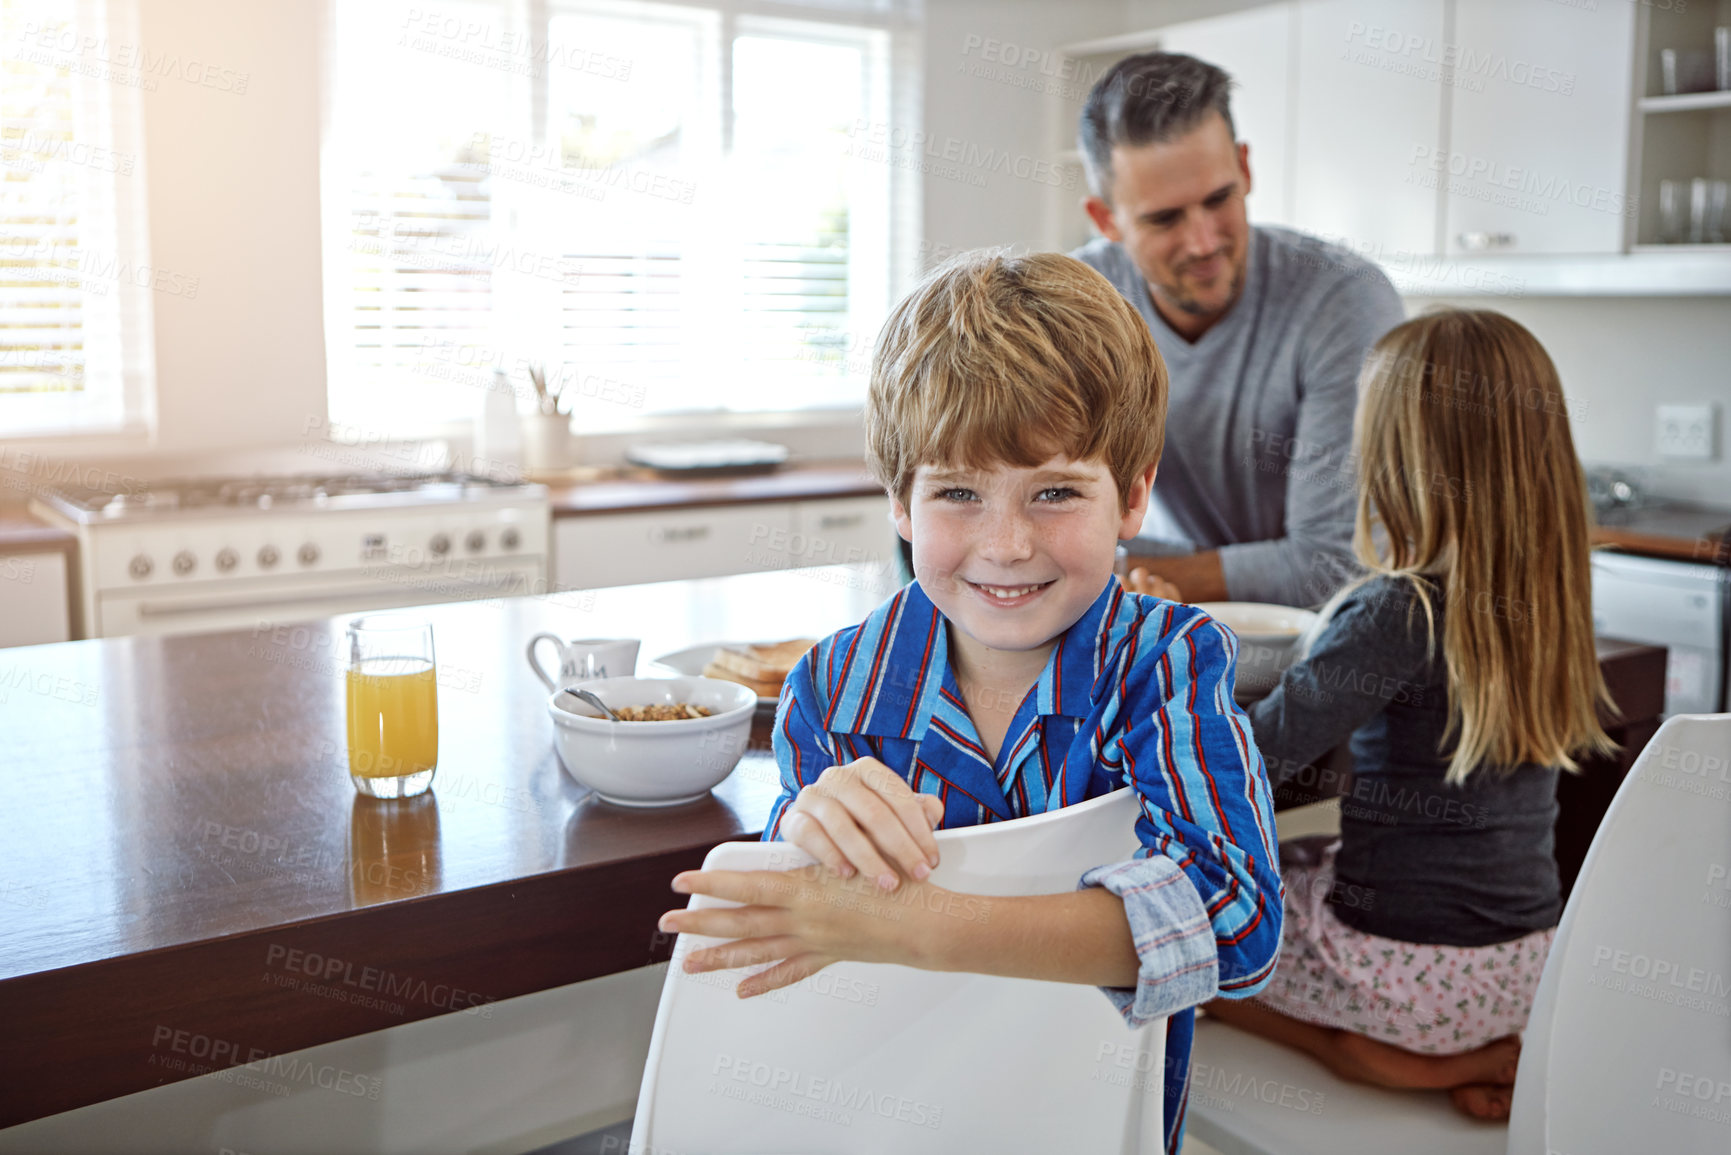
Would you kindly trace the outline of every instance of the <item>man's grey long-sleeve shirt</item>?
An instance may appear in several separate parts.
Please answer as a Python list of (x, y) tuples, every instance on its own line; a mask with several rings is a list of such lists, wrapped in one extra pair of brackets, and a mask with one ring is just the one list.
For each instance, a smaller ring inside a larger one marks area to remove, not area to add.
[(1165, 447), (1154, 490), (1155, 517), (1176, 527), (1195, 550), (1218, 550), (1230, 599), (1307, 606), (1326, 600), (1348, 569), (1357, 466), (1350, 446), (1359, 372), (1371, 345), (1405, 316), (1399, 296), (1380, 268), (1338, 247), (1286, 228), (1254, 227), (1243, 291), (1232, 309), (1193, 344), (1172, 330), (1153, 307), (1147, 284), (1122, 246), (1099, 238), (1071, 254), (1105, 275), (1144, 316), (1171, 377)]

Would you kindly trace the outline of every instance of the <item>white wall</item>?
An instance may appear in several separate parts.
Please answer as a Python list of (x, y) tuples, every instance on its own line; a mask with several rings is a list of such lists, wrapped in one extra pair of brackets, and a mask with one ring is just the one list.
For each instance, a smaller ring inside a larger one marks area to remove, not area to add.
[[(1011, 156), (1016, 169), (1007, 172), (980, 165), (958, 164), (959, 175), (926, 175), (922, 195), (924, 237), (929, 255), (940, 257), (954, 250), (1001, 244), (1039, 246), (1048, 233), (1045, 214), (1059, 204), (1078, 214), (1085, 189), (1054, 186), (1048, 166), (1075, 147), (1075, 123), (1085, 94), (1056, 74), (1052, 50), (1059, 46), (1125, 31), (1123, 0), (936, 0), (928, 5), (924, 81), (925, 125), (937, 149), (959, 146), (964, 157)], [(1013, 44), (1015, 64), (1004, 61)], [(972, 183), (975, 176), (984, 176), (984, 188)]]
[(291, 440), (325, 413), (318, 182), (319, 116), (318, 51), (321, 4), (305, 0), (142, 0), (141, 37), (144, 44), (251, 74), (246, 93), (237, 95), (167, 79), (143, 96), (151, 244), (154, 262), (201, 278), (197, 299), (157, 295), (159, 453), (277, 444)]
[[(1578, 454), (1586, 463), (1635, 467), (1657, 495), (1718, 505), (1731, 505), (1731, 426), (1731, 303), (1724, 298), (1592, 298), (1484, 298), (1450, 301), (1408, 300), (1411, 313), (1438, 303), (1497, 309), (1528, 327), (1551, 354), (1578, 419), (1572, 425)], [(1665, 462), (1655, 453), (1655, 405), (1664, 402), (1717, 402), (1720, 427), (1719, 460), (1700, 464)]]

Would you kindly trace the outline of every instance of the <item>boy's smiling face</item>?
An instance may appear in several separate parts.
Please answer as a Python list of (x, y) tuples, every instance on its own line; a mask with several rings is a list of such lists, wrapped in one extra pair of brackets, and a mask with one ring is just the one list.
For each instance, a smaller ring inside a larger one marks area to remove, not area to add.
[[(999, 465), (988, 468), (920, 466), (914, 476), (907, 503), (891, 502), (899, 533), (913, 545), (915, 573), (929, 599), (968, 639), (989, 651), (1030, 651), (1045, 648), (1082, 616), (1104, 588), (1113, 566), (1117, 541), (1132, 538), (1140, 528), (1156, 468), (1151, 466), (1135, 479), (1123, 505), (1109, 469), (1100, 460), (1078, 461), (1059, 455), (1033, 467)], [(969, 658), (990, 660), (989, 655), (975, 652)]]

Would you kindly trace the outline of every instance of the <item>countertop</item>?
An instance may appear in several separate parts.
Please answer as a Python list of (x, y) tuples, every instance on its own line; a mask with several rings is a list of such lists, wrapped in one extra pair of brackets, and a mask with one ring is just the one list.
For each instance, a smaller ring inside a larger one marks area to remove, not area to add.
[(295, 626), (168, 637), (102, 639), (0, 650), (0, 1022), (0, 1127), (200, 1074), (166, 1065), (165, 1039), (205, 1036), (218, 1068), (448, 1012), (485, 1013), (485, 1003), (664, 960), (672, 944), (654, 928), (657, 914), (678, 904), (667, 882), (722, 840), (756, 837), (779, 787), (772, 758), (755, 748), (709, 799), (664, 811), (632, 811), (605, 804), (562, 772), (552, 745), (546, 693), (523, 654), (531, 635), (642, 636), (640, 670), (656, 655), (709, 639), (817, 636), (861, 619), (890, 592), (873, 567), (836, 567), (417, 608), (434, 622), (439, 666), (440, 754), (432, 796), (402, 805), (358, 797), (347, 778), (339, 618)]
[(560, 475), (534, 477), (549, 487), (553, 517), (758, 503), (829, 499), (883, 495), (883, 488), (869, 477), (861, 460), (796, 462), (769, 473), (727, 477), (681, 479), (641, 469), (572, 471), (570, 476), (587, 480), (566, 480)]
[(0, 555), (55, 550), (69, 553), (76, 549), (77, 537), (71, 532), (49, 524), (30, 513), (26, 505), (0, 505)]
[(1731, 508), (1698, 506), (1681, 503), (1660, 503), (1643, 509), (1610, 512), (1601, 517), (1592, 534), (1593, 544), (1613, 546), (1627, 552), (1670, 559), (1708, 563), (1731, 564)]

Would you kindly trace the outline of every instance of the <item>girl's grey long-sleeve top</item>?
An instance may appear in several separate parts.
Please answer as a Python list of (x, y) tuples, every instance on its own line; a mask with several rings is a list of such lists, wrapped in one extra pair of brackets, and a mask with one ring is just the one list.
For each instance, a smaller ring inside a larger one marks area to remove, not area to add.
[(1399, 579), (1376, 578), (1346, 597), (1325, 625), (1305, 659), (1286, 669), (1275, 691), (1249, 708), (1253, 729), (1273, 785), (1317, 774), (1315, 762), (1348, 738), (1355, 772), (1341, 803), (1341, 846), (1335, 860), (1336, 880), (1354, 900), (1333, 906), (1339, 920), (1363, 932), (1402, 941), (1471, 947), (1498, 944), (1557, 924), (1560, 912), (1559, 883), (1553, 853), (1557, 769), (1528, 763), (1506, 772), (1492, 766), (1475, 769), (1462, 786), (1444, 784), (1448, 756), (1440, 746), (1448, 718), (1447, 676), (1440, 649), (1445, 612), (1475, 612), (1448, 604), (1432, 582), (1437, 642), (1435, 658), (1427, 658), (1426, 620), (1411, 585)]

